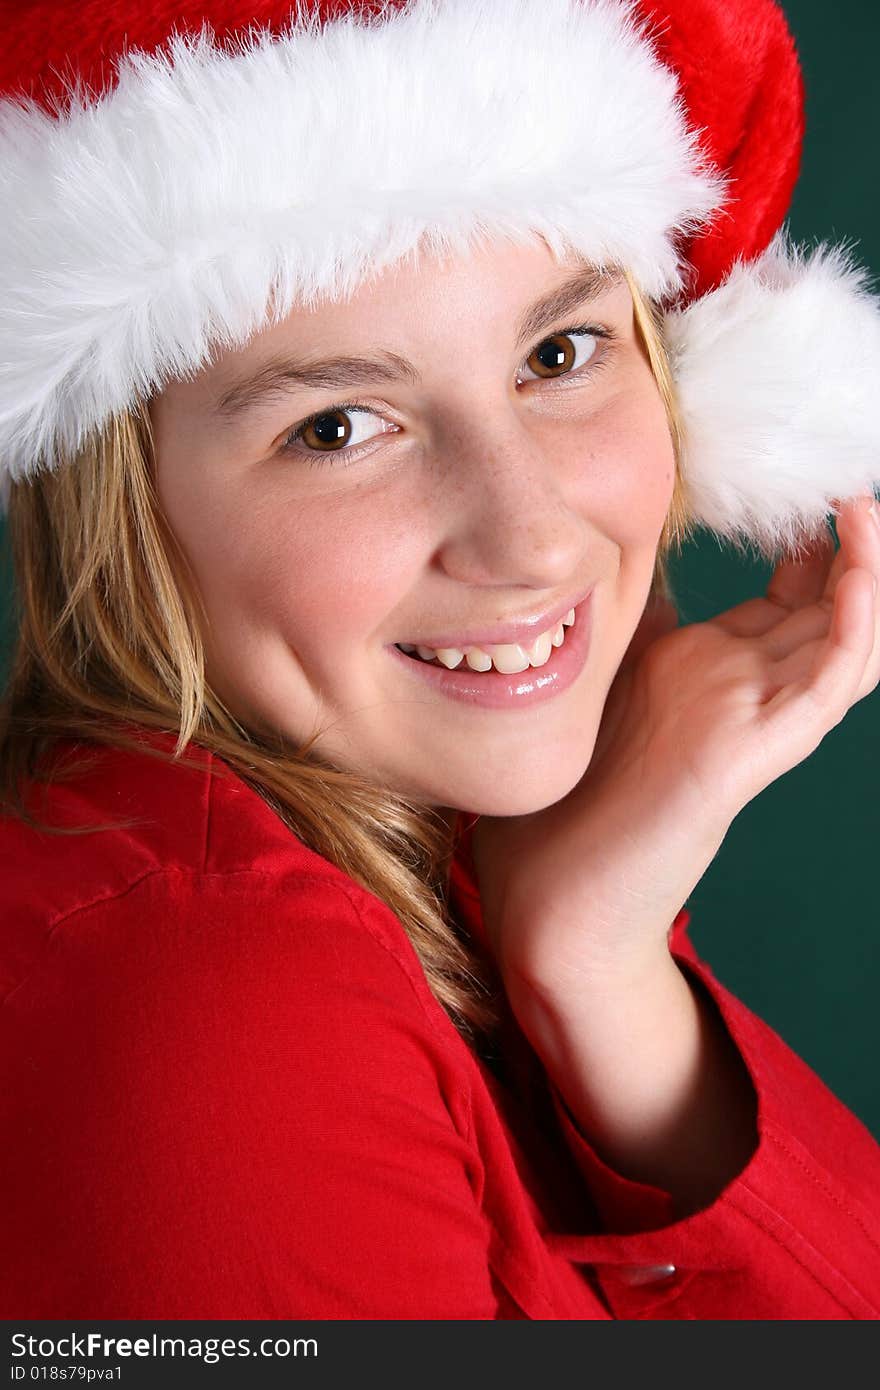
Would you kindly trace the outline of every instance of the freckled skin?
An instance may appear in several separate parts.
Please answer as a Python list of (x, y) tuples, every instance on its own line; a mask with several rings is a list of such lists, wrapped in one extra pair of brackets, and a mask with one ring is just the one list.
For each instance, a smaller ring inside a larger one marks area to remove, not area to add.
[[(242, 721), (301, 741), (322, 728), (316, 752), (433, 806), (504, 817), (542, 809), (567, 795), (589, 765), (606, 695), (643, 610), (674, 481), (673, 451), (661, 398), (635, 334), (630, 293), (624, 281), (543, 335), (577, 322), (607, 324), (621, 339), (606, 368), (591, 376), (540, 379), (533, 364), (518, 384), (517, 371), (544, 339), (517, 353), (514, 334), (524, 307), (565, 280), (576, 263), (556, 260), (541, 238), (526, 246), (485, 246), (463, 258), (428, 257), (384, 271), (345, 302), (299, 311), (216, 359), (192, 381), (171, 383), (152, 403), (159, 501), (192, 569), (208, 612), (207, 668), (210, 685)], [(472, 708), (412, 685), (385, 650), (386, 644), (532, 613), (595, 581), (592, 651), (574, 686), (530, 713)], [(298, 388), (233, 425), (219, 425), (209, 406), (231, 382), (274, 355), (374, 354), (384, 348), (408, 357), (422, 374), (422, 384), (397, 383), (343, 392)], [(280, 453), (286, 437), (307, 416), (354, 398), (375, 413), (349, 415), (360, 459), (317, 450)], [(593, 340), (581, 339), (579, 361), (588, 360)]]

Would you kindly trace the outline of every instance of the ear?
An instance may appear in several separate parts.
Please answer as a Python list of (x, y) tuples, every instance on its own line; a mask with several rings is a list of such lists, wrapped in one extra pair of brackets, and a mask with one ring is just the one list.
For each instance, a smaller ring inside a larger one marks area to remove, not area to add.
[(868, 271), (856, 264), (848, 247), (820, 244), (810, 255), (795, 247), (784, 227), (760, 256), (750, 263), (737, 262), (718, 288), (664, 315), (664, 330), (684, 428), (682, 468), (693, 520), (745, 550), (751, 541), (766, 558), (776, 559), (779, 548), (793, 553), (804, 540), (822, 530), (833, 499), (868, 491), (880, 477), (880, 300), (870, 287)]

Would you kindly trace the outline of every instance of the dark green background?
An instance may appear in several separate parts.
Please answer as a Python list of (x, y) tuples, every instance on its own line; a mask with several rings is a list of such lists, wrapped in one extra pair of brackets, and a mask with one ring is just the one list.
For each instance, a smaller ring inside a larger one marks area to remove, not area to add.
[[(689, 900), (693, 943), (726, 985), (772, 1026), (880, 1138), (880, 1033), (877, 1022), (880, 997), (880, 957), (874, 875), (877, 870), (880, 823), (880, 694), (877, 690), (853, 708), (810, 758), (766, 789), (735, 820), (718, 855)], [(880, 201), (877, 190), (880, 125), (876, 101), (876, 55), (880, 38), (880, 4), (875, 0), (847, 0), (830, 7), (822, 0), (789, 0), (783, 5), (798, 45), (807, 91), (807, 129), (802, 170), (789, 218), (797, 240), (844, 239), (856, 242), (857, 255), (876, 275), (880, 270)], [(706, 533), (673, 565), (673, 584), (684, 622), (698, 620), (761, 592), (771, 574), (770, 566), (748, 565)], [(821, 324), (816, 324), (816, 352), (823, 352)]]
[[(735, 820), (718, 855), (689, 900), (695, 945), (729, 987), (772, 1026), (880, 1137), (878, 1001), (880, 997), (880, 952), (877, 947), (878, 914), (874, 892), (880, 810), (880, 691), (856, 705), (811, 757), (762, 793)], [(790, 0), (784, 5), (800, 51), (807, 87), (807, 134), (802, 172), (789, 219), (797, 240), (846, 239), (856, 241), (858, 257), (876, 273), (880, 270), (880, 207), (876, 189), (880, 127), (874, 94), (876, 55), (880, 42), (880, 7), (875, 0), (844, 0), (830, 8), (819, 0)], [(702, 535), (674, 565), (672, 578), (684, 621), (697, 621), (763, 591), (771, 568), (742, 560), (711, 536)], [(3, 594), (9, 594), (8, 555), (1, 551)], [(822, 353), (821, 324), (816, 324), (816, 352)]]

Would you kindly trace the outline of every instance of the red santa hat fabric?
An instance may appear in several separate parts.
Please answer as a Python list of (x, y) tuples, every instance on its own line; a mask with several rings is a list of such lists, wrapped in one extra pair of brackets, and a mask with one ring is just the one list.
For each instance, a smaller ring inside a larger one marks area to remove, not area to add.
[[(344, 297), (373, 271), (419, 249), (464, 253), (478, 238), (543, 236), (558, 254), (571, 249), (599, 264), (622, 263), (663, 310), (685, 426), (682, 466), (695, 520), (769, 552), (823, 522), (830, 499), (863, 490), (875, 480), (880, 432), (871, 395), (880, 357), (880, 312), (866, 275), (845, 247), (796, 248), (782, 226), (800, 163), (804, 84), (782, 9), (770, 0), (339, 0), (317, 3), (53, 3), (9, 4), (4, 0), (0, 82), (0, 188), (8, 214), (0, 225), (0, 485), (61, 464), (115, 413), (208, 363), (215, 347), (239, 345), (259, 328), (322, 296)], [(837, 356), (815, 345), (830, 323)]]

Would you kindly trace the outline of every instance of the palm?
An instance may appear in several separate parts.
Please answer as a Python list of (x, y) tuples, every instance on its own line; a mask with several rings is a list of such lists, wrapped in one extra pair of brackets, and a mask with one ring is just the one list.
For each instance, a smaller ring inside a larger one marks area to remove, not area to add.
[[(703, 795), (726, 798), (737, 809), (809, 754), (852, 704), (870, 691), (877, 682), (876, 653), (867, 661), (855, 693), (842, 705), (839, 684), (851, 666), (845, 656), (865, 640), (857, 606), (841, 611), (833, 637), (836, 589), (847, 570), (877, 563), (869, 548), (877, 541), (860, 521), (835, 556), (830, 534), (817, 540), (801, 560), (785, 560), (777, 566), (765, 595), (742, 603), (702, 623), (679, 628), (671, 605), (646, 616), (611, 688), (586, 782), (604, 776), (609, 769), (639, 764), (644, 777), (667, 775), (673, 757), (680, 775), (691, 776)], [(828, 716), (822, 721), (799, 719), (800, 738), (790, 718), (807, 703), (811, 710), (822, 704)]]

